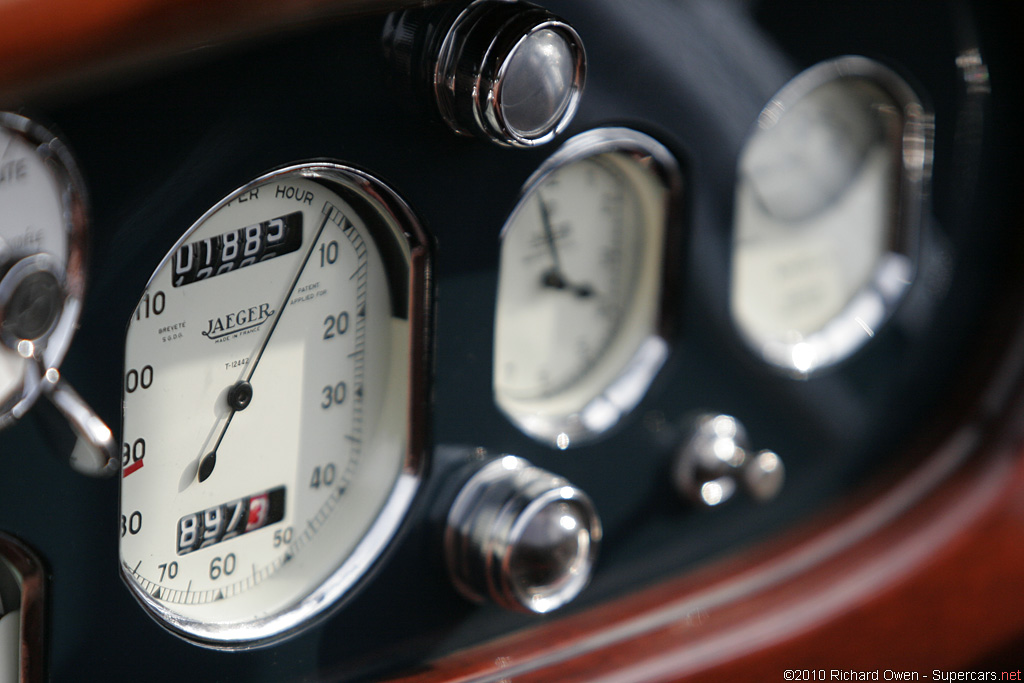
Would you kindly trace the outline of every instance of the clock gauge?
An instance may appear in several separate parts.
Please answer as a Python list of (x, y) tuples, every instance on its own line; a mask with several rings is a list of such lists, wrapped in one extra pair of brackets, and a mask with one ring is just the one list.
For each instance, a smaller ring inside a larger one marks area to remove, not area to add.
[(494, 333), (493, 386), (496, 403), (517, 426), (530, 436), (563, 449), (593, 439), (611, 428), (640, 401), (667, 355), (665, 310), (666, 244), (675, 225), (682, 183), (677, 163), (665, 147), (644, 134), (626, 128), (600, 128), (573, 137), (528, 180), (519, 201), (503, 228)]
[(423, 471), (428, 262), (426, 240), (414, 215), (386, 185), (361, 171), (333, 163), (308, 163), (277, 170), (246, 185), (217, 204), (183, 235), (154, 273), (129, 323), (125, 345), (120, 545), (122, 576), (134, 595), (161, 624), (186, 639), (209, 647), (238, 648), (266, 644), (308, 626), (351, 593), (393, 540), (415, 494)]
[(843, 360), (866, 343), (887, 320), (913, 280), (923, 193), (930, 167), (932, 121), (909, 86), (891, 70), (864, 57), (844, 57), (819, 64), (793, 79), (762, 112), (739, 160), (732, 256), (731, 311), (740, 334), (767, 362), (801, 376)]

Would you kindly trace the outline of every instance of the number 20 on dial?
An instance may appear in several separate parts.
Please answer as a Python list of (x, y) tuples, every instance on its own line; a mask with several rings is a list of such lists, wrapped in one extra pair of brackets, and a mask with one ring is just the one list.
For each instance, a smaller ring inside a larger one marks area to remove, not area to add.
[(189, 229), (157, 268), (129, 323), (125, 347), (120, 541), (122, 578), (151, 616), (179, 636), (208, 647), (250, 647), (275, 641), (313, 623), (352, 591), (395, 536), (418, 487), (424, 464), (417, 409), (427, 351), (422, 341), (428, 314), (427, 242), (413, 214), (388, 187), (362, 171), (336, 164), (317, 163), (293, 166), (263, 176), (228, 196)]

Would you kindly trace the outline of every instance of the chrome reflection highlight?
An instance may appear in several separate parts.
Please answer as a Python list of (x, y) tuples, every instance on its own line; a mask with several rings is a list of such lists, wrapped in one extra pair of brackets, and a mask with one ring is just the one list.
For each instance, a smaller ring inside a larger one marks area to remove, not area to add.
[(714, 507), (727, 503), (741, 489), (757, 501), (766, 502), (775, 498), (780, 492), (785, 480), (785, 470), (782, 459), (773, 451), (763, 450), (753, 454), (746, 430), (738, 420), (730, 415), (705, 413), (695, 416), (687, 426), (687, 435), (682, 439), (673, 462), (672, 480), (677, 493), (689, 502), (706, 507)]
[(683, 180), (678, 164), (669, 151), (651, 137), (627, 128), (597, 128), (571, 138), (531, 176), (503, 229), (496, 305), (492, 383), (496, 405), (525, 434), (561, 450), (585, 444), (608, 432), (639, 404), (669, 354), (670, 311), (665, 308), (675, 281), (676, 264), (667, 246), (678, 229)]
[(448, 512), (444, 540), (445, 558), (452, 583), (463, 596), (475, 602), (489, 600), (506, 609), (543, 614), (556, 610), (575, 599), (589, 582), (602, 536), (602, 527), (595, 508), (586, 494), (563, 478), (539, 468), (516, 456), (506, 455), (486, 463), (469, 478), (456, 496)]
[(848, 56), (824, 62), (795, 77), (762, 111), (739, 160), (732, 258), (731, 314), (741, 337), (768, 362), (801, 378), (847, 358), (877, 334), (894, 311), (914, 279), (925, 191), (931, 172), (933, 121), (909, 86), (891, 70), (865, 57)]

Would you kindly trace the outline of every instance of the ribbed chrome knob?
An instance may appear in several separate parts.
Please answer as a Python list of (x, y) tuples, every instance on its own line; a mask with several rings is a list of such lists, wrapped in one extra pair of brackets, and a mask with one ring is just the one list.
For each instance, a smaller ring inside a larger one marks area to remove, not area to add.
[(548, 143), (569, 124), (577, 109), (585, 79), (585, 52), (580, 37), (569, 24), (544, 9), (528, 3), (506, 0), (474, 0), (457, 11), (447, 8), (440, 10), (411, 10), (391, 16), (385, 36), (385, 47), (397, 69), (413, 80), (429, 80), (429, 88), (441, 118), (457, 133), (484, 137), (504, 146), (529, 147)]
[(477, 471), (460, 490), (449, 511), (444, 540), (445, 557), (453, 584), (465, 597), (480, 602), (489, 599), (508, 609), (540, 613), (552, 612), (573, 600), (589, 582), (597, 554), (602, 532), (599, 518), (589, 498), (565, 479), (538, 468), (515, 456), (506, 455), (490, 462)]

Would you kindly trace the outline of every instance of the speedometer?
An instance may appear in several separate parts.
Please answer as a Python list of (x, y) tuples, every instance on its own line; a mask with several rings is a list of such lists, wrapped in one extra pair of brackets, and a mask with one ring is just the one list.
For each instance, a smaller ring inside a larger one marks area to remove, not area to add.
[(337, 164), (309, 163), (274, 171), (239, 189), (204, 215), (177, 243), (154, 273), (130, 322), (125, 347), (120, 545), (123, 577), (143, 606), (167, 628), (194, 642), (215, 647), (247, 647), (272, 641), (307, 626), (352, 590), (393, 539), (416, 492), (424, 464), (421, 441), (424, 344), (428, 302), (426, 241), (414, 216), (390, 189), (364, 172)]

